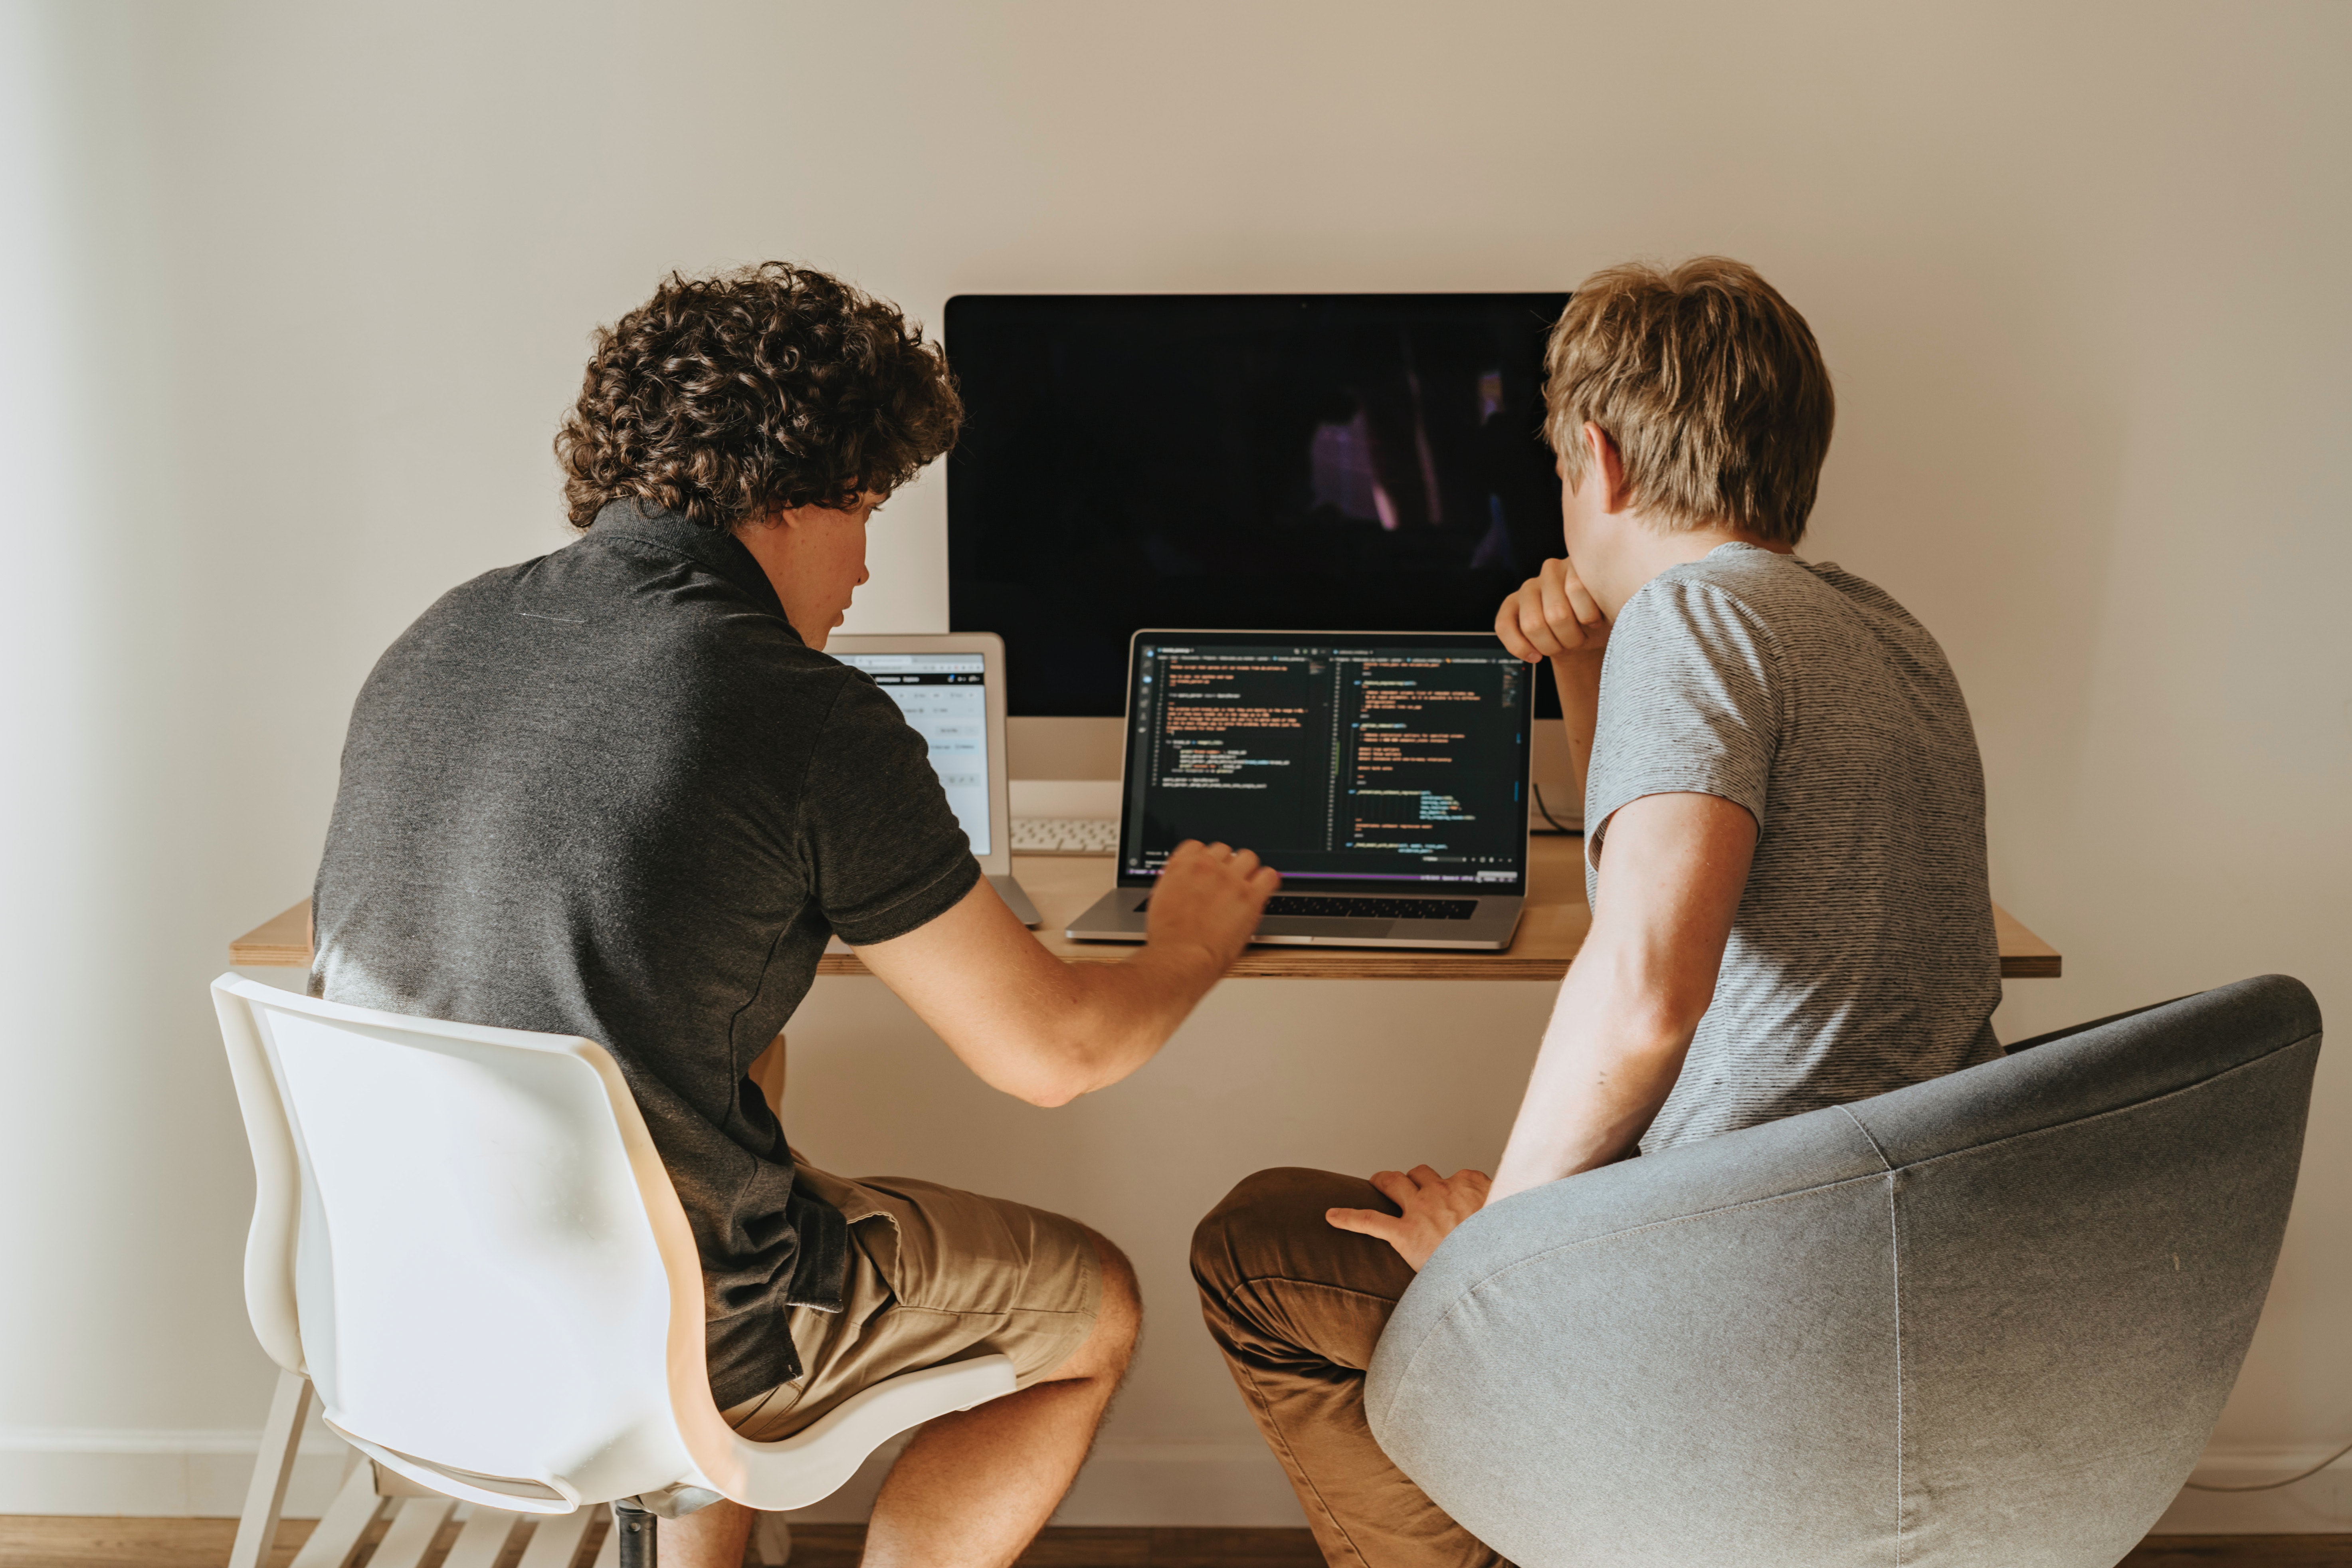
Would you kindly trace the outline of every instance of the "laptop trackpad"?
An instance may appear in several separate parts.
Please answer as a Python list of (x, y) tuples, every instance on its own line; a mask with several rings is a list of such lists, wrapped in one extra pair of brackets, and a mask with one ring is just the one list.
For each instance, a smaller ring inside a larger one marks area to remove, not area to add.
[(1378, 938), (1390, 935), (1397, 922), (1388, 919), (1315, 918), (1278, 918), (1263, 920), (1255, 934), (1259, 940), (1273, 937), (1320, 937), (1343, 940)]

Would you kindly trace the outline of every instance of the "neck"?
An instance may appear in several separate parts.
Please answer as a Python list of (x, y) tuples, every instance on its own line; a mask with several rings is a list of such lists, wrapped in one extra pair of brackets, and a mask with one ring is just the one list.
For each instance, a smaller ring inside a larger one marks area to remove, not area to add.
[(1621, 551), (1605, 584), (1593, 584), (1603, 613), (1613, 621), (1627, 601), (1650, 581), (1671, 567), (1699, 560), (1726, 543), (1745, 543), (1779, 554), (1794, 554), (1794, 545), (1769, 540), (1750, 530), (1717, 524), (1689, 530), (1659, 531), (1635, 514), (1622, 515)]

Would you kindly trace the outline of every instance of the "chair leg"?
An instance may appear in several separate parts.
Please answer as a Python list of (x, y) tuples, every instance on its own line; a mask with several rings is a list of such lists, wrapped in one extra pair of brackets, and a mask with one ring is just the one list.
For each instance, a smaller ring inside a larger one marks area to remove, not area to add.
[(352, 1452), (341, 1489), (299, 1552), (296, 1556), (290, 1568), (346, 1568), (386, 1502), (374, 1490), (373, 1466)]
[(539, 1517), (518, 1568), (568, 1568), (579, 1555), (578, 1547), (593, 1517), (592, 1509), (582, 1508), (569, 1514)]
[(617, 1544), (617, 1568), (657, 1568), (657, 1540), (656, 1516), (629, 1500), (617, 1499), (612, 1500), (613, 1528)]
[(519, 1528), (532, 1516), (493, 1509), (477, 1503), (457, 1538), (444, 1559), (440, 1568), (493, 1568), (506, 1555)]
[(457, 1506), (455, 1500), (446, 1497), (432, 1499), (408, 1499), (398, 1501), (390, 1512), (390, 1523), (369, 1557), (369, 1568), (420, 1568), (433, 1550), (441, 1529)]
[(283, 1505), (310, 1403), (310, 1386), (306, 1376), (281, 1368), (227, 1568), (260, 1568), (274, 1546)]
[(754, 1557), (761, 1568), (786, 1568), (792, 1555), (793, 1542), (789, 1525), (781, 1514), (762, 1512), (757, 1515), (753, 1531)]

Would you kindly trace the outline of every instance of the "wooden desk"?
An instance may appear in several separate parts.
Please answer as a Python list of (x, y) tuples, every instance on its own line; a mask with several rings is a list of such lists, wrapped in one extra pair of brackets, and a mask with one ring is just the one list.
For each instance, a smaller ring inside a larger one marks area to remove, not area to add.
[[(1591, 926), (1580, 871), (1581, 838), (1541, 835), (1531, 839), (1530, 895), (1511, 949), (1492, 953), (1268, 946), (1251, 947), (1230, 973), (1231, 976), (1329, 979), (1559, 980)], [(1014, 873), (1044, 918), (1038, 938), (1056, 955), (1085, 962), (1116, 962), (1133, 951), (1129, 944), (1070, 942), (1061, 934), (1070, 921), (1111, 886), (1115, 874), (1111, 857), (1014, 857)], [(233, 942), (229, 963), (241, 966), (308, 966), (312, 954), (307, 900)], [(2062, 955), (1997, 905), (1994, 909), (2003, 978), (2055, 978), (2061, 973)], [(862, 974), (867, 972), (853, 952), (830, 950), (820, 961), (819, 974)]]

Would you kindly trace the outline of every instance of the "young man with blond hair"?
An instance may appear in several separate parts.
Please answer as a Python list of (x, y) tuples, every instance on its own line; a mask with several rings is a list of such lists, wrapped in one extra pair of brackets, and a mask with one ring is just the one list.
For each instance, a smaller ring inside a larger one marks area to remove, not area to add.
[(1328, 1560), (1378, 1568), (1491, 1565), (1499, 1559), (1433, 1505), (1378, 1448), (1363, 1415), (1363, 1375), (1392, 1306), (1444, 1237), (1486, 1204), (1628, 1157), (1879, 1093), (1994, 1058), (2000, 980), (1984, 854), (1982, 773), (1963, 696), (1935, 639), (1885, 592), (1836, 567), (1797, 558), (1834, 420), (1828, 372), (1805, 321), (1749, 267), (1710, 257), (1672, 269), (1619, 266), (1585, 281), (1553, 332), (1548, 353), (1548, 436), (1559, 458), (1566, 551), (1502, 605), (1496, 628), (1515, 654), (1552, 664), (1584, 793), (1591, 931), (1562, 987), (1496, 1174), (1381, 1172), (1369, 1181), (1304, 1169), (1268, 1171), (1245, 1180), (1200, 1225), (1192, 1257), (1206, 1318), (1254, 1416), (1287, 1470)]

